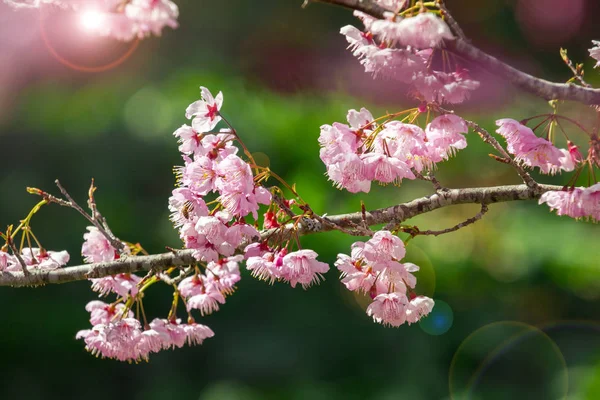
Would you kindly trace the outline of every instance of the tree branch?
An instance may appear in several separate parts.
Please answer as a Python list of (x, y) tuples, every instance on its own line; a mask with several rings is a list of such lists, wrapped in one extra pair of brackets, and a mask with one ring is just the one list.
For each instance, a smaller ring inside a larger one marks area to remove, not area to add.
[[(588, 105), (600, 105), (600, 90), (576, 85), (569, 83), (555, 83), (531, 75), (521, 71), (503, 62), (472, 45), (462, 38), (444, 41), (445, 49), (450, 52), (472, 63), (488, 72), (506, 79), (514, 85), (545, 100), (572, 100)], [(387, 13), (393, 12), (382, 7), (370, 0), (311, 0), (312, 2), (326, 3), (360, 11), (379, 19), (384, 19)], [(454, 20), (445, 7), (443, 9), (444, 14)]]
[[(337, 215), (327, 217), (327, 224), (315, 219), (304, 218), (297, 228), (298, 236), (335, 230), (339, 228), (353, 228), (364, 223), (369, 226), (384, 224), (399, 224), (415, 216), (448, 206), (462, 204), (479, 204), (486, 205), (500, 202), (537, 199), (542, 193), (552, 190), (562, 190), (561, 186), (545, 185), (538, 185), (536, 190), (523, 184), (491, 187), (456, 189), (450, 189), (404, 203), (371, 211)], [(180, 250), (167, 253), (154, 255), (123, 257), (116, 261), (83, 265), (42, 272), (32, 272), (28, 275), (18, 272), (0, 272), (0, 286), (10, 286), (19, 287), (63, 283), (124, 273), (154, 270), (163, 270), (173, 266), (182, 266), (194, 264), (198, 262), (192, 257), (193, 250)], [(274, 234), (274, 230), (262, 231), (261, 238), (278, 238), (293, 235), (293, 223), (284, 227), (282, 232)]]

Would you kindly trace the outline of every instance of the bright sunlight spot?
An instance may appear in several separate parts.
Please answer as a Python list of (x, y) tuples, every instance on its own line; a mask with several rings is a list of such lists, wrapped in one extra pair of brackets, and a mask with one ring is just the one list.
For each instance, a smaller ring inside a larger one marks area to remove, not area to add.
[(81, 15), (80, 20), (80, 24), (85, 30), (90, 31), (97, 31), (103, 24), (105, 20), (105, 16), (103, 13), (93, 10), (84, 11)]

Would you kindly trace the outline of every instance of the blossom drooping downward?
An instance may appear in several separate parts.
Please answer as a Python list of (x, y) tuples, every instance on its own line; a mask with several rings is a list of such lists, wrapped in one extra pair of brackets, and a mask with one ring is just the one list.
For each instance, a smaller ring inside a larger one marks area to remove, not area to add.
[(434, 301), (428, 297), (415, 295), (412, 291), (416, 284), (416, 278), (412, 273), (418, 271), (419, 267), (411, 263), (399, 263), (406, 253), (403, 241), (388, 231), (383, 230), (377, 232), (366, 242), (356, 242), (352, 245), (351, 255), (339, 254), (335, 265), (341, 273), (342, 282), (348, 290), (368, 294), (374, 301), (367, 307), (367, 314), (373, 318), (375, 322), (396, 327), (408, 322), (409, 324), (417, 322), (420, 318), (429, 314), (433, 307)]
[(587, 188), (579, 187), (561, 191), (550, 191), (543, 193), (539, 200), (539, 204), (545, 203), (549, 206), (551, 210), (556, 210), (558, 215), (566, 215), (576, 219), (583, 218), (588, 218), (596, 221), (600, 221), (600, 182)]
[(561, 171), (571, 171), (575, 168), (575, 164), (580, 161), (575, 153), (566, 149), (558, 149), (549, 141), (543, 138), (538, 137), (531, 129), (515, 120), (506, 118), (495, 121), (498, 128), (496, 132), (505, 138), (507, 143), (507, 150), (514, 155), (517, 161), (529, 167), (538, 167), (543, 174), (554, 174)]
[(589, 53), (591, 57), (595, 59), (597, 62), (594, 67), (595, 68), (599, 67), (600, 65), (600, 41), (594, 41), (596, 40), (592, 41), (592, 42), (594, 46), (590, 49), (589, 48)]
[[(439, 48), (444, 40), (452, 40), (453, 36), (448, 26), (441, 18), (430, 12), (423, 12), (403, 18), (396, 16), (394, 20), (388, 19), (375, 19), (359, 12), (354, 12), (365, 24), (365, 33), (351, 25), (341, 28), (340, 33), (345, 36), (353, 55), (359, 59), (366, 71), (376, 77), (384, 77), (397, 80), (404, 83), (411, 83), (418, 92), (417, 97), (427, 102), (450, 103), (460, 103), (469, 97), (471, 91), (479, 88), (479, 82), (471, 79), (466, 69), (456, 66), (455, 71), (436, 70), (431, 68), (435, 49)], [(389, 8), (400, 12), (407, 2), (396, 2), (397, 6)]]
[(466, 147), (467, 143), (464, 134), (469, 130), (463, 119), (453, 114), (441, 115), (428, 124), (425, 131), (418, 126), (394, 120), (378, 125), (369, 111), (363, 108), (359, 111), (349, 110), (347, 117), (348, 125), (337, 123), (321, 126), (319, 141), (321, 146), (320, 157), (326, 166), (329, 179), (333, 181), (336, 187), (345, 189), (353, 193), (370, 191), (372, 181), (377, 181), (383, 184), (393, 183), (399, 185), (403, 179), (416, 179), (413, 169), (419, 172), (426, 168), (431, 169), (438, 163), (446, 160), (457, 151)]

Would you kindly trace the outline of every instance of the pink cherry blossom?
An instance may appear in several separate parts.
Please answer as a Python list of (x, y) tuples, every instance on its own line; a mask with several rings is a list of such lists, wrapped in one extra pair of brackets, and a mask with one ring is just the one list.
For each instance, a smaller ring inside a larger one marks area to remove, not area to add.
[(254, 242), (256, 243), (252, 243), (245, 247), (244, 252), (244, 256), (246, 260), (250, 258), (251, 257), (260, 257), (264, 254), (270, 251), (271, 251), (267, 242)]
[(394, 259), (399, 260), (405, 257), (406, 252), (404, 244), (400, 238), (385, 230), (382, 230), (375, 233), (372, 238), (365, 243), (363, 251), (364, 257), (373, 261), (381, 261)]
[(152, 32), (155, 36), (160, 36), (163, 28), (166, 26), (173, 28), (178, 28), (177, 20), (179, 13), (178, 7), (171, 0), (131, 0), (125, 7), (125, 16), (135, 24), (135, 29), (138, 37), (148, 36)]
[(363, 162), (357, 154), (353, 153), (347, 153), (345, 154), (341, 154), (335, 158), (335, 162), (328, 165), (327, 168), (327, 172), (329, 179), (333, 181), (336, 187), (345, 189), (352, 193), (356, 193), (361, 191), (367, 193), (370, 191), (371, 181), (365, 177), (363, 173), (365, 169)]
[(206, 156), (200, 156), (192, 160), (184, 157), (185, 165), (181, 171), (181, 183), (186, 186), (196, 194), (200, 196), (204, 196), (212, 191), (216, 190), (215, 183), (217, 176), (215, 169), (217, 164), (210, 158)]
[(93, 263), (111, 261), (119, 257), (118, 253), (107, 238), (102, 234), (98, 228), (91, 226), (87, 227), (88, 232), (83, 235), (84, 239), (84, 242), (82, 246), (82, 254), (86, 263)]
[(217, 262), (210, 262), (207, 266), (206, 278), (207, 286), (213, 285), (219, 291), (223, 293), (232, 293), (235, 287), (235, 284), (240, 281), (241, 277), (239, 268), (239, 264), (245, 257), (241, 255), (238, 255), (219, 259)]
[(496, 132), (505, 137), (507, 144), (507, 149), (510, 153), (515, 155), (515, 159), (525, 165), (531, 167), (539, 167), (541, 172), (546, 174), (551, 173), (555, 173), (561, 170), (572, 170), (574, 167), (574, 160), (566, 158), (567, 154), (557, 148), (550, 142), (543, 138), (537, 137), (532, 130), (519, 122), (511, 119), (501, 119), (496, 121), (498, 128)]
[(223, 102), (223, 95), (220, 91), (215, 98), (208, 89), (204, 87), (200, 87), (201, 93), (201, 99), (191, 104), (186, 110), (186, 116), (188, 119), (193, 117), (192, 124), (193, 129), (198, 132), (203, 133), (211, 131), (218, 123), (222, 119), (219, 113)]
[(92, 283), (92, 290), (100, 293), (100, 296), (105, 296), (112, 292), (126, 298), (128, 295), (134, 296), (138, 293), (138, 289), (137, 285), (141, 282), (142, 278), (132, 274), (127, 273), (117, 274), (118, 275), (94, 279), (89, 279)]
[(421, 95), (424, 100), (428, 102), (449, 103), (454, 104), (461, 103), (469, 97), (471, 92), (479, 87), (479, 82), (471, 79), (467, 71), (463, 69), (450, 73), (439, 71), (428, 72), (428, 71), (419, 72), (414, 75), (413, 82), (416, 89)]
[(121, 303), (115, 305), (111, 305), (97, 300), (89, 302), (85, 307), (86, 311), (90, 312), (90, 323), (94, 326), (100, 324), (107, 324), (119, 318), (125, 317), (126, 318), (133, 318), (134, 316), (132, 311), (128, 309), (127, 315), (123, 315), (125, 310), (125, 305)]
[(406, 308), (406, 321), (409, 325), (418, 322), (422, 318), (428, 315), (432, 310), (434, 306), (434, 300), (428, 297), (424, 296), (417, 296), (410, 301)]
[(551, 210), (556, 210), (558, 215), (566, 215), (575, 218), (589, 218), (593, 220), (600, 221), (600, 183), (586, 188), (580, 187), (562, 191), (550, 191), (546, 192), (540, 197), (539, 204), (545, 203), (549, 206)]
[(453, 39), (453, 36), (448, 26), (443, 20), (432, 13), (425, 12), (413, 17), (402, 19), (398, 24), (400, 28), (396, 30), (398, 33), (398, 39), (403, 46), (410, 46), (419, 49), (433, 48), (438, 47), (444, 39)]
[(407, 317), (406, 312), (409, 301), (406, 295), (400, 292), (394, 292), (390, 293), (384, 293), (377, 295), (367, 309), (367, 315), (371, 316), (375, 322), (385, 325), (396, 327), (400, 326), (405, 322)]
[(150, 326), (151, 330), (157, 333), (161, 343), (161, 347), (164, 349), (173, 348), (182, 348), (186, 342), (187, 334), (184, 327), (179, 319), (172, 321), (156, 318), (150, 322)]
[(187, 310), (198, 309), (203, 316), (219, 310), (219, 304), (225, 304), (225, 296), (213, 285), (207, 286), (203, 285), (201, 293), (195, 295), (187, 299)]
[(466, 122), (461, 118), (453, 114), (446, 114), (437, 117), (432, 122), (427, 125), (426, 130), (427, 141), (426, 145), (429, 157), (433, 162), (439, 162), (450, 157), (458, 150), (463, 149), (468, 145), (463, 134), (468, 132), (468, 128)]
[(18, 260), (15, 256), (8, 253), (0, 250), (0, 272), (6, 270), (10, 270), (12, 266), (18, 265), (19, 261)]
[(200, 144), (201, 139), (198, 133), (190, 126), (186, 125), (182, 125), (181, 127), (176, 130), (173, 134), (175, 137), (179, 138), (179, 144), (180, 142), (179, 150), (181, 153), (189, 155), (195, 153), (198, 148)]
[[(38, 248), (23, 248), (21, 252), (21, 256), (26, 265), (31, 269), (42, 271), (55, 270), (67, 264), (70, 258), (70, 257), (67, 251), (50, 251)], [(22, 267), (19, 263), (10, 267), (6, 270), (16, 271), (20, 271)]]
[(416, 179), (408, 164), (401, 160), (393, 157), (389, 157), (383, 154), (373, 152), (365, 154), (361, 157), (363, 164), (362, 177), (367, 180), (376, 180), (382, 183), (391, 183), (393, 182), (399, 184), (404, 178), (411, 179)]
[(173, 190), (172, 195), (169, 199), (169, 210), (171, 214), (170, 218), (176, 228), (182, 227), (185, 223), (195, 223), (200, 216), (208, 216), (209, 211), (203, 198), (186, 187), (181, 187)]
[(591, 57), (595, 59), (597, 62), (594, 67), (595, 68), (596, 68), (600, 66), (600, 41), (597, 41), (593, 40), (592, 42), (594, 46), (588, 50)]
[(149, 352), (142, 342), (143, 339), (140, 322), (136, 319), (132, 318), (126, 318), (106, 324), (100, 324), (96, 325), (90, 330), (79, 331), (75, 338), (85, 340), (87, 350), (94, 355), (103, 357), (112, 358), (122, 361), (138, 361), (142, 359), (147, 360)]
[(201, 344), (206, 338), (210, 338), (214, 336), (214, 333), (208, 326), (200, 324), (194, 323), (189, 323), (189, 320), (187, 325), (183, 325), (186, 335), (186, 340), (189, 345), (194, 345)]
[(300, 250), (286, 254), (283, 258), (282, 279), (289, 281), (291, 286), (295, 287), (297, 283), (300, 283), (305, 290), (313, 284), (318, 283), (322, 278), (321, 274), (326, 273), (329, 269), (328, 264), (316, 260), (317, 253), (312, 250)]
[(348, 111), (347, 120), (349, 124), (351, 129), (355, 130), (359, 130), (366, 129), (373, 130), (376, 125), (373, 124), (374, 118), (370, 111), (363, 107), (360, 111), (352, 109)]
[(263, 254), (248, 257), (246, 263), (246, 268), (250, 271), (252, 276), (260, 280), (268, 281), (271, 285), (272, 284), (281, 278), (281, 266), (277, 266), (275, 262), (276, 258), (276, 253), (269, 251), (259, 251)]

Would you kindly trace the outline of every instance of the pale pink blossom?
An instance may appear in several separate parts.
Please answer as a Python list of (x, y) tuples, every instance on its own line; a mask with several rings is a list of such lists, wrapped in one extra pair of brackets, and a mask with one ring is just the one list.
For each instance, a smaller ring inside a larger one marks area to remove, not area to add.
[(471, 79), (467, 71), (463, 69), (451, 73), (436, 71), (426, 72), (428, 71), (419, 72), (414, 75), (413, 82), (416, 89), (421, 95), (422, 98), (427, 102), (449, 103), (454, 104), (461, 103), (469, 97), (471, 92), (479, 87), (479, 82)]
[(173, 190), (172, 195), (169, 199), (169, 211), (171, 211), (170, 218), (176, 228), (182, 227), (185, 223), (195, 223), (200, 216), (208, 216), (209, 211), (203, 198), (186, 187), (181, 187)]
[(187, 336), (184, 326), (181, 324), (181, 320), (170, 321), (166, 319), (155, 318), (155, 319), (149, 323), (151, 330), (157, 333), (161, 343), (161, 347), (164, 349), (173, 348), (180, 348), (184, 346)]
[(235, 287), (235, 284), (240, 281), (241, 277), (239, 268), (239, 264), (244, 258), (243, 254), (219, 259), (217, 262), (208, 262), (206, 276), (208, 286), (214, 285), (217, 290), (223, 293), (232, 293)]
[(214, 336), (214, 333), (208, 326), (200, 324), (187, 322), (189, 324), (183, 325), (186, 335), (186, 340), (189, 345), (194, 345), (201, 344), (206, 338), (210, 338)]
[(100, 324), (107, 324), (119, 318), (133, 318), (134, 316), (133, 312), (130, 309), (125, 316), (124, 313), (126, 306), (122, 303), (114, 305), (108, 304), (98, 300), (94, 300), (89, 302), (85, 307), (86, 311), (90, 312), (90, 322), (92, 326)]
[(365, 264), (363, 260), (353, 258), (353, 257), (343, 254), (339, 254), (337, 259), (335, 265), (341, 273), (342, 282), (349, 291), (360, 291), (365, 293), (369, 292), (375, 283), (376, 275), (371, 266)]
[[(30, 270), (48, 271), (57, 269), (67, 264), (70, 258), (70, 257), (67, 251), (50, 251), (38, 248), (23, 248), (21, 252), (21, 257)], [(17, 270), (20, 271), (22, 266), (18, 263), (7, 269), (13, 271)]]
[(250, 271), (252, 276), (260, 280), (268, 281), (271, 285), (277, 280), (281, 278), (281, 267), (275, 264), (275, 252), (260, 250), (259, 255), (253, 255), (248, 257), (246, 263), (246, 268)]
[(340, 29), (340, 33), (345, 36), (349, 44), (349, 48), (353, 52), (362, 47), (370, 45), (374, 43), (373, 39), (357, 28), (351, 25), (347, 25)]
[(547, 174), (559, 170), (561, 166), (561, 158), (563, 157), (563, 153), (550, 142), (544, 138), (536, 137), (520, 143), (520, 151), (515, 153), (515, 159), (527, 166), (532, 167), (539, 167), (541, 172)]
[(76, 339), (82, 339), (85, 341), (87, 350), (94, 355), (104, 357), (117, 359), (121, 361), (138, 361), (143, 359), (147, 360), (149, 351), (142, 344), (143, 339), (140, 322), (136, 319), (132, 318), (124, 318), (117, 321), (106, 324), (101, 324), (95, 325), (92, 329), (80, 331), (76, 334)]
[(216, 190), (215, 183), (217, 176), (215, 169), (216, 165), (212, 159), (206, 156), (200, 156), (192, 160), (184, 156), (185, 165), (181, 170), (181, 181), (182, 185), (186, 186), (196, 194), (200, 196), (204, 196), (212, 191)]
[(425, 12), (413, 17), (403, 19), (398, 23), (399, 28), (394, 31), (399, 35), (395, 38), (403, 45), (419, 49), (433, 48), (438, 47), (444, 39), (453, 39), (453, 36), (448, 26), (443, 20), (432, 13)]
[(366, 129), (368, 130), (372, 130), (377, 126), (373, 124), (374, 118), (370, 111), (363, 107), (358, 111), (353, 109), (349, 110), (347, 116), (347, 120), (349, 124), (351, 129), (356, 130), (362, 130)]
[(574, 188), (567, 191), (549, 191), (542, 194), (539, 200), (539, 204), (546, 203), (551, 210), (556, 210), (557, 215), (566, 215), (575, 218), (582, 218), (586, 216), (583, 206), (583, 198), (584, 188)]
[(406, 295), (400, 292), (394, 292), (390, 293), (383, 293), (376, 296), (371, 304), (367, 308), (367, 315), (371, 316), (375, 322), (383, 325), (387, 325), (397, 327), (401, 325), (405, 322), (407, 317), (406, 312), (409, 301)]
[(160, 36), (163, 28), (166, 26), (173, 28), (178, 28), (177, 20), (179, 13), (178, 6), (169, 0), (131, 0), (125, 7), (125, 16), (135, 24), (135, 29), (138, 37), (144, 37), (152, 33), (157, 36)]
[(406, 321), (409, 325), (418, 322), (422, 318), (428, 315), (432, 310), (434, 306), (434, 300), (428, 297), (424, 296), (417, 296), (410, 301), (406, 308)]
[(328, 264), (316, 260), (317, 253), (312, 250), (300, 250), (286, 254), (283, 258), (282, 279), (289, 281), (291, 286), (295, 287), (297, 283), (300, 283), (305, 290), (313, 284), (318, 283), (322, 278), (322, 274), (327, 272), (329, 268)]
[(597, 41), (593, 40), (592, 42), (594, 46), (588, 50), (591, 57), (595, 59), (597, 62), (594, 67), (595, 68), (596, 68), (600, 66), (600, 41)]
[(93, 226), (88, 226), (87, 228), (88, 232), (83, 235), (84, 239), (84, 242), (82, 246), (82, 254), (86, 263), (93, 263), (111, 261), (119, 257), (119, 254), (102, 232), (97, 228)]
[[(343, 158), (344, 154), (357, 152), (356, 151), (359, 145), (359, 139), (354, 131), (353, 131), (346, 125), (339, 123), (335, 123), (332, 125), (322, 125), (318, 141), (321, 146), (320, 155), (321, 160), (327, 165), (332, 164)], [(354, 115), (350, 116), (348, 117), (354, 119)]]
[(427, 125), (425, 132), (427, 137), (426, 145), (429, 157), (433, 162), (439, 162), (450, 157), (458, 150), (464, 149), (468, 144), (463, 134), (468, 132), (468, 128), (466, 122), (461, 118), (453, 114), (445, 114), (437, 117)]
[(327, 165), (327, 174), (330, 180), (334, 182), (336, 187), (345, 189), (352, 193), (356, 193), (361, 191), (367, 193), (370, 191), (371, 181), (364, 176), (364, 163), (356, 153), (347, 153), (345, 154), (341, 154), (335, 158), (335, 162)]
[(189, 155), (195, 153), (199, 146), (201, 138), (199, 134), (190, 126), (186, 125), (183, 125), (175, 131), (173, 135), (178, 138), (180, 143), (179, 150), (181, 153)]
[(400, 238), (385, 230), (382, 230), (375, 233), (372, 238), (365, 243), (363, 251), (364, 257), (373, 261), (384, 261), (390, 259), (400, 260), (405, 257), (406, 252), (404, 244)]
[(524, 165), (531, 167), (539, 167), (541, 172), (546, 174), (551, 173), (555, 173), (561, 170), (571, 170), (575, 167), (572, 159), (566, 158), (566, 153), (557, 148), (549, 141), (543, 138), (537, 137), (532, 130), (519, 122), (511, 119), (501, 119), (496, 121), (496, 125), (499, 127), (496, 132), (505, 137), (507, 144), (507, 149), (510, 153), (515, 155), (515, 159)]
[(8, 253), (0, 250), (0, 272), (6, 270), (13, 269), (10, 267), (17, 265), (18, 265), (19, 261), (18, 260), (15, 256)]
[(101, 278), (91, 279), (92, 285), (92, 290), (100, 293), (100, 296), (105, 296), (112, 292), (113, 292), (123, 297), (134, 296), (138, 293), (138, 288), (137, 286), (141, 281), (143, 279), (133, 274), (125, 273), (114, 275)]
[(200, 141), (200, 144), (196, 150), (195, 155), (198, 156), (205, 156), (217, 162), (221, 161), (230, 155), (234, 155), (238, 153), (238, 148), (232, 144), (235, 137), (229, 128), (222, 128), (218, 134), (205, 134)]
[(256, 243), (252, 243), (245, 247), (244, 251), (244, 255), (245, 259), (249, 259), (251, 257), (260, 257), (271, 250), (267, 242), (254, 242)]
[(200, 87), (201, 93), (201, 99), (189, 105), (186, 111), (186, 116), (188, 119), (193, 117), (192, 126), (196, 132), (204, 133), (211, 131), (218, 123), (222, 119), (219, 113), (223, 102), (223, 95), (220, 91), (215, 98), (208, 89), (204, 87)]
[(393, 157), (389, 157), (383, 154), (372, 152), (361, 156), (362, 163), (362, 178), (368, 180), (376, 180), (382, 183), (391, 183), (393, 182), (399, 184), (404, 179), (416, 179), (408, 164), (405, 162)]
[(545, 203), (549, 206), (551, 210), (556, 210), (558, 215), (566, 215), (575, 218), (588, 218), (596, 221), (600, 221), (600, 183), (586, 188), (580, 187), (562, 191), (549, 191), (545, 193), (540, 197), (539, 204)]
[(202, 286), (202, 292), (191, 297), (187, 299), (187, 303), (186, 301), (188, 311), (194, 309), (198, 309), (201, 313), (201, 315), (206, 315), (219, 310), (219, 304), (225, 304), (225, 298), (223, 294), (214, 286)]
[(245, 241), (251, 241), (256, 239), (260, 237), (260, 233), (251, 225), (244, 223), (236, 222), (229, 226), (226, 233), (226, 241), (236, 248), (238, 247)]

